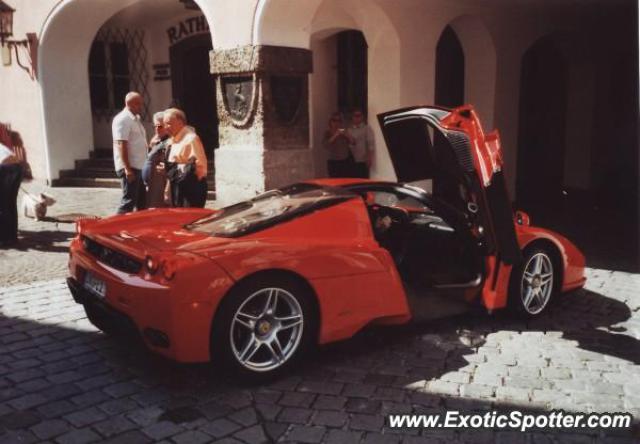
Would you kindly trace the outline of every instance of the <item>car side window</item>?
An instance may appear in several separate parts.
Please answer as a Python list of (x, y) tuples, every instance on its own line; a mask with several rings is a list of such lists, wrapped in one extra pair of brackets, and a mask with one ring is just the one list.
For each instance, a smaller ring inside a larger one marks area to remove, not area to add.
[(372, 191), (373, 202), (370, 202), (378, 205), (392, 207), (398, 207), (422, 211), (431, 212), (431, 209), (419, 200), (413, 197), (403, 194), (386, 191)]

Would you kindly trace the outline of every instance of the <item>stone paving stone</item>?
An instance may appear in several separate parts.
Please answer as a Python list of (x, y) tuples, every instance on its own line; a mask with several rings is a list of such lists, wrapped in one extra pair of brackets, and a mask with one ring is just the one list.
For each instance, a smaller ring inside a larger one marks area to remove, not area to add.
[(234, 411), (232, 408), (226, 405), (214, 401), (197, 407), (209, 420), (225, 416)]
[(320, 410), (315, 413), (313, 417), (311, 422), (315, 425), (331, 427), (338, 428), (342, 427), (348, 420), (349, 416), (347, 413), (327, 410)]
[(364, 438), (364, 442), (368, 444), (398, 444), (402, 440), (402, 436), (391, 434), (384, 434), (373, 432), (367, 432)]
[(137, 405), (134, 401), (127, 399), (122, 398), (110, 401), (100, 404), (98, 407), (109, 415), (113, 415), (131, 410), (137, 407)]
[(258, 418), (255, 409), (251, 408), (247, 408), (236, 412), (228, 416), (231, 420), (245, 427), (253, 425), (258, 422)]
[(347, 384), (343, 390), (342, 395), (348, 397), (360, 397), (367, 398), (373, 395), (377, 388), (375, 385), (369, 384)]
[(349, 398), (345, 406), (345, 410), (352, 413), (367, 413), (372, 414), (378, 411), (382, 403), (378, 401), (362, 398)]
[(323, 438), (327, 430), (323, 427), (317, 426), (293, 426), (293, 427), (286, 437), (288, 441), (303, 443), (318, 443), (323, 442)]
[(225, 418), (221, 418), (210, 422), (199, 429), (215, 438), (218, 438), (232, 434), (242, 428), (241, 426)]
[(39, 405), (46, 403), (47, 399), (43, 395), (39, 394), (28, 394), (9, 401), (8, 405), (17, 410), (26, 410)]
[(342, 410), (347, 402), (347, 398), (342, 396), (334, 396), (322, 395), (317, 397), (313, 405), (314, 409)]
[(85, 409), (74, 412), (64, 416), (64, 419), (68, 421), (76, 427), (80, 428), (103, 420), (108, 416), (98, 409), (94, 407), (91, 408)]
[(59, 400), (61, 401), (56, 401), (45, 404), (38, 407), (37, 410), (43, 417), (48, 418), (54, 418), (65, 415), (75, 411), (79, 408), (77, 406), (66, 400)]
[(360, 432), (356, 432), (339, 430), (330, 430), (327, 435), (323, 438), (323, 442), (330, 444), (347, 444), (358, 443), (361, 439), (364, 433)]
[(161, 421), (145, 427), (142, 430), (143, 433), (148, 436), (154, 440), (158, 440), (170, 437), (184, 431), (183, 428), (171, 422), (167, 421)]
[(116, 417), (111, 417), (92, 426), (95, 430), (99, 432), (103, 437), (109, 437), (120, 434), (124, 432), (135, 428), (137, 425), (123, 416), (114, 416)]
[(234, 434), (234, 437), (243, 441), (250, 444), (257, 443), (268, 443), (269, 439), (265, 433), (264, 428), (260, 425), (256, 425), (249, 428), (243, 430)]
[(461, 386), (461, 394), (463, 397), (474, 398), (492, 398), (495, 394), (496, 387), (480, 384), (472, 383), (470, 384), (465, 384)]
[(272, 442), (278, 442), (281, 437), (286, 433), (289, 428), (289, 424), (284, 424), (268, 421), (262, 423), (263, 428), (266, 435)]
[(349, 427), (355, 430), (370, 431), (380, 431), (384, 424), (384, 418), (378, 415), (353, 414), (350, 420)]
[(103, 388), (102, 390), (109, 395), (114, 398), (119, 398), (125, 396), (134, 394), (140, 391), (141, 387), (137, 384), (130, 382), (121, 382), (119, 383), (113, 384)]
[(83, 428), (78, 430), (73, 430), (62, 435), (56, 438), (56, 442), (60, 444), (82, 444), (99, 441), (101, 437), (89, 428)]
[(173, 441), (178, 444), (202, 444), (206, 443), (210, 441), (210, 437), (203, 433), (196, 430), (190, 430), (179, 434), (172, 437)]
[(299, 385), (297, 389), (300, 392), (307, 392), (324, 395), (339, 395), (343, 388), (343, 384), (339, 383), (324, 381), (302, 381)]
[(23, 444), (29, 444), (39, 442), (39, 440), (34, 434), (29, 431), (23, 430), (11, 430), (0, 437), (0, 444), (14, 444), (18, 443)]
[(95, 405), (111, 399), (108, 395), (103, 392), (99, 390), (92, 390), (76, 396), (72, 397), (71, 400), (73, 403), (79, 407), (86, 407)]
[(14, 430), (25, 429), (37, 424), (41, 421), (40, 416), (30, 411), (18, 411), (14, 412), (8, 413), (0, 417), (0, 429), (5, 428), (10, 430)]
[(279, 402), (279, 405), (291, 407), (309, 407), (315, 399), (316, 395), (311, 393), (306, 393), (288, 392), (283, 395)]
[(132, 430), (116, 436), (101, 442), (111, 444), (143, 444), (147, 443), (152, 442), (149, 438), (139, 431), (134, 431)]
[(30, 429), (38, 438), (43, 440), (52, 438), (56, 436), (60, 435), (69, 431), (71, 427), (66, 421), (60, 420), (46, 420), (34, 426)]
[(255, 403), (255, 407), (258, 414), (261, 419), (271, 421), (275, 419), (282, 409), (283, 408), (275, 404), (259, 403)]
[(303, 408), (287, 407), (280, 412), (277, 418), (278, 422), (284, 422), (300, 424), (306, 424), (310, 418), (313, 413), (313, 410)]

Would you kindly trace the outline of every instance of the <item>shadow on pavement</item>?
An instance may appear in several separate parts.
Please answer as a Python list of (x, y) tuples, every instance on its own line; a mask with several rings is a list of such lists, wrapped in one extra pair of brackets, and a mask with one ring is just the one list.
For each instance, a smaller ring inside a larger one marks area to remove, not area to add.
[[(12, 439), (44, 421), (56, 418), (73, 421), (75, 410), (97, 410), (100, 418), (123, 417), (139, 429), (158, 424), (173, 424), (186, 430), (207, 430), (216, 437), (212, 421), (230, 418), (233, 431), (260, 425), (265, 442), (296, 441), (294, 431), (303, 425), (318, 426), (317, 420), (329, 410), (334, 412), (333, 428), (357, 433), (366, 440), (381, 432), (400, 438), (413, 436), (446, 441), (467, 440), (474, 442), (521, 442), (538, 437), (544, 442), (566, 438), (590, 441), (605, 436), (622, 437), (631, 442), (638, 437), (637, 420), (635, 430), (533, 430), (526, 439), (516, 431), (492, 430), (445, 430), (414, 428), (390, 429), (386, 423), (388, 414), (444, 413), (447, 408), (469, 413), (493, 410), (536, 412), (548, 411), (548, 405), (504, 401), (489, 397), (484, 399), (433, 392), (425, 382), (468, 366), (491, 333), (501, 331), (524, 332), (560, 331), (562, 339), (578, 341), (578, 348), (640, 363), (640, 341), (622, 333), (617, 324), (630, 318), (631, 312), (625, 304), (597, 293), (584, 290), (563, 296), (543, 319), (527, 322), (500, 315), (471, 314), (418, 325), (366, 329), (351, 340), (323, 347), (288, 376), (268, 384), (250, 387), (240, 385), (206, 364), (180, 365), (153, 354), (139, 344), (113, 339), (90, 329), (79, 310), (69, 318), (79, 320), (82, 330), (0, 315), (0, 365), (7, 369), (0, 378), (0, 441)], [(26, 370), (15, 364), (25, 360), (39, 362)], [(139, 443), (150, 438), (138, 432)]]
[(46, 252), (63, 253), (68, 253), (68, 242), (75, 236), (75, 232), (52, 230), (32, 231), (19, 229), (19, 241), (7, 248), (8, 249), (19, 251), (26, 251), (33, 250)]

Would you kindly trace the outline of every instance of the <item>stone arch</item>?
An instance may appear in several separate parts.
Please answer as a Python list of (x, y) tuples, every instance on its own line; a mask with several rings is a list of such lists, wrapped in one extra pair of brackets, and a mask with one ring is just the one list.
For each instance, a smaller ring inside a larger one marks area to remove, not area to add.
[[(346, 0), (338, 2), (327, 0), (310, 0), (303, 2), (292, 0), (259, 0), (254, 18), (252, 42), (257, 45), (270, 45), (289, 46), (312, 49), (317, 42), (331, 38), (341, 31), (352, 30), (362, 31), (368, 46), (368, 72), (369, 96), (367, 113), (379, 147), (384, 147), (384, 141), (374, 121), (376, 114), (400, 105), (401, 101), (400, 61), (401, 53), (400, 36), (388, 12), (378, 2), (358, 0)], [(317, 65), (312, 76), (310, 95), (311, 139), (317, 147), (319, 138), (318, 132), (323, 128), (325, 116), (321, 116), (316, 112), (318, 103), (314, 98), (314, 79), (318, 78)], [(391, 179), (394, 177), (388, 153), (383, 148), (376, 151), (376, 158), (372, 171), (372, 176)], [(289, 18), (285, 23), (280, 19), (284, 14)], [(320, 170), (316, 159), (316, 173)], [(374, 96), (370, 91), (377, 91)]]
[[(49, 182), (57, 178), (59, 170), (73, 167), (74, 160), (86, 155), (93, 146), (93, 133), (88, 74), (88, 60), (91, 45), (97, 32), (106, 21), (119, 12), (143, 0), (95, 0), (91, 5), (91, 13), (87, 13), (87, 3), (80, 0), (61, 0), (52, 10), (46, 20), (40, 33), (40, 42), (38, 54), (38, 77), (40, 81), (40, 93), (46, 158), (47, 178)], [(203, 0), (194, 0), (211, 24), (212, 6)]]
[(494, 119), (494, 108), (496, 89), (496, 47), (492, 36), (481, 18), (474, 15), (461, 15), (448, 22), (442, 31), (448, 26), (452, 28), (463, 48), (465, 68), (464, 81), (464, 98), (466, 103), (473, 104), (478, 112), (483, 122), (483, 126), (488, 129), (493, 127)]

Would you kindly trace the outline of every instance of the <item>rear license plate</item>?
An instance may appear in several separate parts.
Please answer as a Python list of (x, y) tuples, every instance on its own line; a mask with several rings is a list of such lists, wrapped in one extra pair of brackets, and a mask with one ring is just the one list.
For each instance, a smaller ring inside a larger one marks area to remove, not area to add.
[(97, 296), (101, 298), (105, 298), (106, 292), (106, 284), (103, 280), (99, 279), (92, 274), (87, 272), (84, 279), (84, 287), (91, 292)]

